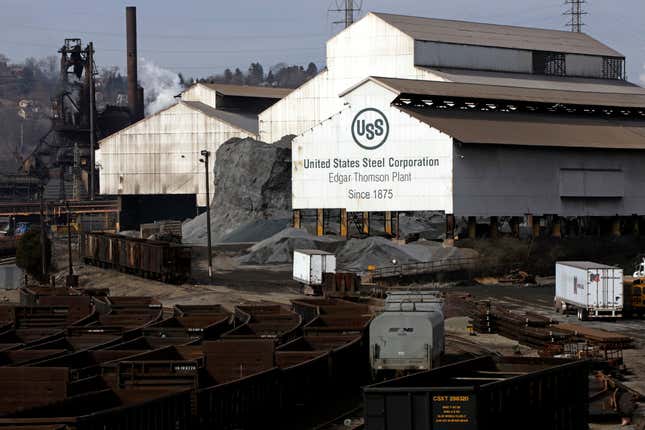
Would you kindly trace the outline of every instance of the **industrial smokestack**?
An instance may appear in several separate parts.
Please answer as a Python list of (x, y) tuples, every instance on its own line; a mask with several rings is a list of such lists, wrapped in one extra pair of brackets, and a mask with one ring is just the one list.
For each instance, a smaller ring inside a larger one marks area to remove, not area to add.
[(140, 97), (138, 86), (137, 61), (137, 39), (136, 16), (136, 7), (126, 7), (126, 22), (127, 44), (127, 70), (128, 92), (128, 103), (133, 123), (143, 118), (143, 97)]

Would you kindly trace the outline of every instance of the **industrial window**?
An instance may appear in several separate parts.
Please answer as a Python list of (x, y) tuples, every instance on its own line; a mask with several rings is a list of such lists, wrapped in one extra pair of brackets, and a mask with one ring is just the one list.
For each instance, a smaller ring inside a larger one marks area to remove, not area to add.
[(602, 72), (603, 78), (608, 79), (624, 79), (624, 74), (623, 70), (624, 62), (623, 58), (603, 57), (603, 68)]
[(534, 51), (532, 56), (533, 62), (533, 73), (541, 75), (566, 76), (566, 68), (565, 55), (561, 53), (540, 51)]

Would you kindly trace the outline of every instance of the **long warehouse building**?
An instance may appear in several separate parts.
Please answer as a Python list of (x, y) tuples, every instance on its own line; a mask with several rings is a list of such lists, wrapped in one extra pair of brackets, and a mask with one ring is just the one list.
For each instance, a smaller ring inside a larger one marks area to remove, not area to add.
[(341, 234), (347, 234), (349, 213), (361, 213), (366, 231), (370, 212), (385, 212), (385, 221), (395, 223), (395, 214), (404, 211), (444, 211), (450, 232), (456, 216), (469, 220), (472, 235), (476, 217), (489, 217), (493, 224), (502, 216), (536, 225), (536, 218), (549, 219), (557, 232), (560, 217), (614, 217), (616, 223), (645, 214), (645, 102), (645, 89), (625, 81), (625, 56), (585, 34), (374, 13), (369, 14), (327, 42), (327, 69), (260, 114), (260, 138), (269, 142), (287, 134), (297, 134), (292, 146), (294, 223), (298, 226), (302, 210), (316, 209), (320, 227), (325, 209), (341, 210)]

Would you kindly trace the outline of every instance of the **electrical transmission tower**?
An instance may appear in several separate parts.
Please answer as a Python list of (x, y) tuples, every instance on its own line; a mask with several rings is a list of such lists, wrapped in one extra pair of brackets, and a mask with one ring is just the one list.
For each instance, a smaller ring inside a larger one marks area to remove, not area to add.
[(565, 4), (567, 7), (567, 11), (564, 12), (564, 15), (570, 16), (570, 19), (566, 26), (569, 27), (572, 32), (581, 32), (584, 24), (582, 21), (582, 16), (588, 13), (584, 11), (583, 6), (586, 2), (586, 0), (565, 0)]
[(355, 12), (360, 12), (362, 8), (362, 0), (336, 0), (336, 9), (330, 9), (329, 12), (339, 12), (343, 14), (343, 21), (335, 21), (334, 24), (344, 24), (345, 28), (351, 25), (354, 21)]

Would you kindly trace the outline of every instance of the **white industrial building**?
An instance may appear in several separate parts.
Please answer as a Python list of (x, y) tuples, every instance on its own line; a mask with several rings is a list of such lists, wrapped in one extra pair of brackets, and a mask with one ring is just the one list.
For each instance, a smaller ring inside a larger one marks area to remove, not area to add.
[(327, 42), (327, 69), (260, 114), (260, 138), (270, 142), (285, 134), (297, 134), (292, 146), (294, 222), (298, 225), (302, 209), (317, 209), (320, 227), (324, 209), (341, 209), (341, 234), (347, 234), (347, 213), (386, 212), (386, 221), (399, 211), (437, 210), (446, 213), (449, 226), (457, 215), (474, 222), (475, 217), (513, 217), (530, 221), (547, 217), (558, 224), (560, 217), (621, 217), (645, 214), (645, 174), (640, 167), (645, 159), (645, 90), (624, 80), (625, 56), (583, 33), (568, 32), (371, 13)]
[[(199, 83), (193, 85), (181, 94), (177, 103), (101, 140), (96, 154), (101, 194), (120, 196), (126, 220), (121, 224), (130, 225), (127, 212), (134, 212), (138, 220), (150, 221), (148, 214), (158, 219), (164, 216), (184, 218), (195, 215), (196, 206), (206, 206), (204, 167), (199, 161), (201, 150), (211, 151), (211, 167), (215, 161), (215, 154), (220, 145), (231, 138), (258, 138), (258, 113), (270, 106), (288, 93), (290, 89)], [(174, 214), (174, 208), (182, 212)]]

